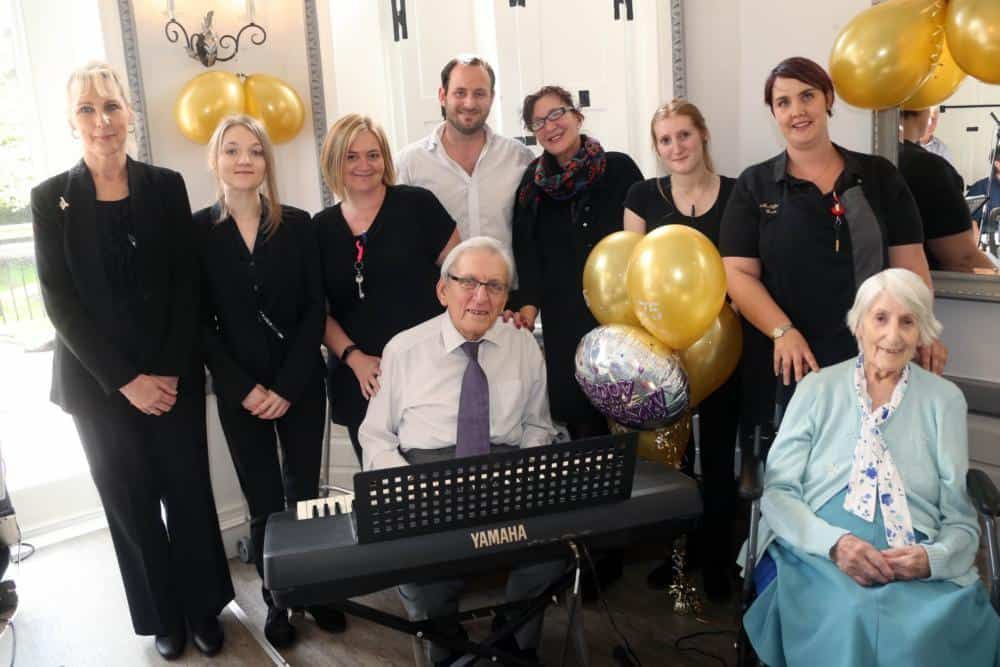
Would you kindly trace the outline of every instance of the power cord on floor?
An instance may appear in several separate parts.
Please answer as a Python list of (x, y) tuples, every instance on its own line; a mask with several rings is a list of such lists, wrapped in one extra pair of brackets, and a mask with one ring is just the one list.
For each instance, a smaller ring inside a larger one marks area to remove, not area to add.
[(714, 636), (728, 634), (735, 634), (735, 630), (725, 629), (720, 630), (700, 631), (678, 637), (674, 642), (674, 649), (680, 652), (692, 652), (698, 655), (718, 661), (724, 667), (728, 666), (725, 659), (712, 653), (705, 651), (693, 646), (681, 646), (682, 642), (689, 641), (704, 636)]
[(641, 662), (624, 635), (616, 624), (612, 613), (601, 589), (597, 571), (586, 544), (582, 543), (580, 545), (594, 581), (597, 594), (606, 614), (612, 629), (623, 643), (613, 648), (612, 655), (618, 665), (625, 667), (642, 667)]

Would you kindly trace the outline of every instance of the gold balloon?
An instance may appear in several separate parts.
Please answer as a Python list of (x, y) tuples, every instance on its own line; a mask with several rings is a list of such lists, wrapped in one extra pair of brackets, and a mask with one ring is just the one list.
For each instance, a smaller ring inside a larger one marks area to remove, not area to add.
[[(639, 431), (638, 452), (639, 457), (648, 460), (662, 463), (675, 469), (680, 469), (689, 443), (692, 423), (690, 409), (686, 409), (678, 420), (667, 426), (653, 430)], [(608, 419), (610, 431), (616, 434), (629, 432), (633, 430)]]
[(244, 85), (246, 100), (246, 113), (260, 120), (264, 125), (272, 141), (279, 143), (291, 140), (301, 129), (304, 123), (305, 113), (303, 102), (296, 91), (290, 86), (279, 79), (265, 74), (255, 74), (246, 78)]
[(710, 240), (700, 232), (686, 225), (674, 224), (658, 228), (645, 236), (634, 249), (626, 273), (627, 292), (634, 311), (642, 326), (672, 349), (684, 349), (696, 341), (708, 328), (716, 318), (724, 302), (726, 287), (725, 273), (720, 255)]
[(216, 71), (201, 74), (188, 82), (181, 91), (175, 103), (174, 116), (179, 129), (185, 137), (197, 143), (206, 144), (222, 118), (228, 115), (242, 113), (244, 106), (244, 91), (241, 81), (235, 74)]
[(606, 236), (593, 248), (588, 257), (583, 272), (583, 295), (588, 308), (600, 324), (628, 324), (638, 326), (640, 322), (633, 311), (626, 288), (625, 274), (631, 254), (635, 247), (644, 238), (641, 233), (629, 231), (619, 231)]
[(932, 68), (931, 74), (914, 94), (900, 105), (903, 110), (920, 110), (934, 106), (946, 100), (951, 96), (966, 77), (966, 73), (958, 66), (945, 42), (939, 61)]
[(995, 0), (950, 0), (945, 25), (947, 42), (958, 66), (968, 74), (984, 82), (994, 84), (1000, 83), (1000, 3)]
[(724, 305), (715, 321), (704, 335), (688, 348), (678, 353), (687, 372), (690, 389), (689, 407), (693, 408), (698, 405), (703, 399), (722, 386), (737, 367), (742, 351), (742, 329), (739, 317), (729, 305)]
[(865, 109), (883, 109), (896, 106), (913, 95), (931, 72), (932, 66), (940, 56), (943, 45), (944, 0), (891, 0), (865, 10), (852, 19), (839, 33), (834, 43), (830, 58), (830, 73), (839, 96), (848, 104)]

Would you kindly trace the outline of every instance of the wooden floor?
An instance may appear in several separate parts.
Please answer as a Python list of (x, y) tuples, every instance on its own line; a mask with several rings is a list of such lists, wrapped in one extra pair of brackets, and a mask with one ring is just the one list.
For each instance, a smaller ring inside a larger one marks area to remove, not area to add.
[[(15, 579), (21, 602), (16, 621), (16, 666), (126, 666), (163, 665), (149, 637), (136, 637), (132, 631), (108, 531), (102, 531), (41, 550), (19, 566), (12, 566), (6, 577)], [(732, 634), (699, 637), (685, 644), (720, 657), (715, 659), (692, 652), (678, 652), (673, 641), (689, 633), (733, 628), (735, 605), (706, 607), (706, 622), (672, 613), (672, 600), (663, 592), (647, 590), (644, 577), (655, 562), (633, 553), (634, 560), (626, 566), (625, 577), (607, 593), (617, 623), (644, 665), (733, 665)], [(300, 640), (281, 656), (291, 665), (352, 667), (414, 664), (411, 640), (406, 636), (351, 617), (347, 633), (334, 636), (322, 632), (307, 618), (295, 618)], [(227, 639), (223, 653), (207, 660), (190, 645), (178, 665), (267, 666), (275, 663), (229, 608), (222, 616)], [(255, 568), (235, 561), (230, 561), (237, 603), (248, 621), (260, 633), (265, 613)], [(584, 621), (593, 666), (613, 665), (612, 650), (620, 642), (599, 605), (585, 606)], [(546, 665), (559, 665), (566, 625), (565, 612), (559, 608), (548, 609), (540, 654)], [(503, 580), (496, 577), (473, 582), (463, 602), (477, 606), (492, 601)], [(402, 609), (394, 591), (383, 591), (358, 600), (370, 605), (402, 615)], [(487, 626), (470, 625), (467, 629), (473, 637), (487, 633)]]

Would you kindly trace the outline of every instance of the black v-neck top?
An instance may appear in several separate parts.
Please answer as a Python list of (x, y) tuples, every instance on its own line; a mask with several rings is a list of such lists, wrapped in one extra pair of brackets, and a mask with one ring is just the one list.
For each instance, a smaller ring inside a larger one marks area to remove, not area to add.
[[(340, 325), (355, 344), (366, 354), (380, 356), (385, 345), (394, 335), (441, 313), (443, 309), (436, 296), (435, 287), (440, 274), (437, 259), (454, 231), (455, 223), (434, 195), (424, 188), (399, 185), (388, 187), (383, 204), (366, 234), (361, 286), (366, 298), (360, 299), (354, 263), (357, 255), (356, 239), (343, 215), (340, 203), (315, 215), (322, 261), (324, 288), (330, 314)], [(359, 425), (368, 407), (352, 370), (331, 357), (330, 362), (329, 388), (334, 422), (346, 425)]]
[(719, 244), (719, 234), (722, 215), (737, 180), (720, 175), (720, 186), (718, 195), (713, 205), (700, 216), (691, 216), (689, 212), (678, 210), (672, 198), (670, 181), (669, 177), (653, 178), (635, 184), (628, 190), (624, 206), (645, 220), (647, 233), (659, 227), (671, 224), (684, 224), (694, 228), (706, 235), (717, 248)]

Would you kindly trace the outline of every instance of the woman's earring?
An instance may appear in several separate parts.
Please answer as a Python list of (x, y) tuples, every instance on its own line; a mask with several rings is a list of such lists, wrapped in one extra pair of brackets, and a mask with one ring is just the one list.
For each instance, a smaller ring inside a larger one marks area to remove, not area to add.
[(80, 135), (77, 129), (71, 127), (71, 136), (74, 140), (78, 140), (80, 139)]

